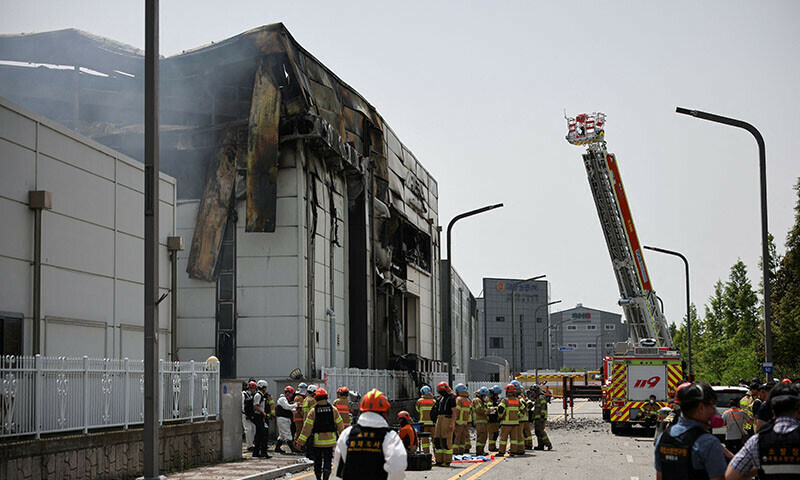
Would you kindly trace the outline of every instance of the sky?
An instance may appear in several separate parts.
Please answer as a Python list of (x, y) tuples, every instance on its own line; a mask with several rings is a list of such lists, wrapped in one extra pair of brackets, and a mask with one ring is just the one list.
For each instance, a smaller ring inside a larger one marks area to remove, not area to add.
[[(736, 259), (744, 260), (756, 289), (760, 280), (759, 260), (761, 252), (758, 155), (754, 139), (745, 131), (676, 114), (677, 105), (749, 121), (764, 135), (767, 153), (769, 225), (781, 253), (797, 197), (792, 188), (800, 175), (800, 163), (791, 149), (799, 144), (796, 114), (800, 109), (799, 1), (644, 1), (366, 2), (165, 0), (161, 2), (161, 53), (168, 56), (267, 24), (283, 22), (296, 40), (372, 103), (439, 184), (440, 223), (444, 226), (460, 212), (503, 201), (506, 207), (459, 222), (453, 232), (453, 264), (477, 297), (484, 277), (526, 278), (545, 273), (551, 284), (551, 300), (561, 300), (555, 311), (579, 304), (620, 313), (618, 289), (581, 159), (583, 148), (567, 144), (564, 113), (606, 112), (608, 150), (616, 154), (641, 243), (683, 252), (690, 261), (692, 303), (705, 305), (718, 278), (725, 280)], [(144, 1), (1, 0), (0, 33), (39, 32), (72, 27), (144, 48)], [(646, 251), (649, 272), (670, 321), (679, 321), (685, 314), (684, 266), (677, 258)]]

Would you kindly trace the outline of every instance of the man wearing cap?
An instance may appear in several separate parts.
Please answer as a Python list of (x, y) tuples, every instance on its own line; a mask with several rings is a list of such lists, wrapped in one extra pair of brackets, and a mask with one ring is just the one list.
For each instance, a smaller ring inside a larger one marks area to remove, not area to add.
[(707, 382), (681, 385), (676, 395), (681, 408), (682, 415), (676, 424), (672, 426), (658, 438), (655, 448), (655, 469), (657, 473), (657, 480), (681, 480), (693, 478), (708, 478), (712, 480), (719, 480), (725, 477), (726, 461), (722, 445), (719, 440), (708, 432), (711, 418), (716, 414), (717, 395)]
[(768, 398), (776, 420), (761, 427), (757, 434), (751, 437), (731, 461), (727, 468), (725, 480), (751, 479), (757, 473), (759, 480), (800, 478), (800, 389), (796, 385), (781, 383), (772, 388)]
[(768, 382), (762, 385), (759, 393), (762, 401), (763, 402), (755, 415), (755, 432), (758, 432), (763, 425), (773, 419), (773, 412), (770, 404), (766, 401), (771, 391), (775, 387), (775, 382)]

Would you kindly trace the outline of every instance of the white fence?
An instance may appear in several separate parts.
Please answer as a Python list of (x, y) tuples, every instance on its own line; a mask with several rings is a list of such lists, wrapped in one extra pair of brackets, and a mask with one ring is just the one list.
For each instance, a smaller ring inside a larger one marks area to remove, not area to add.
[[(0, 359), (0, 438), (41, 434), (81, 430), (84, 434), (93, 429), (130, 426), (143, 423), (144, 409), (144, 360), (49, 357), (37, 356), (5, 356)], [(195, 421), (219, 416), (219, 363), (169, 362), (159, 361), (159, 374), (160, 421)]]

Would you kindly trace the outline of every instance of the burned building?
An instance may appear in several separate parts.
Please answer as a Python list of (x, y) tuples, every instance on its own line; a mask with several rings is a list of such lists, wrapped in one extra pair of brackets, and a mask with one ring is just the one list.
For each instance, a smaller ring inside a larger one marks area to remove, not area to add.
[[(299, 45), (281, 23), (257, 28), (222, 41), (166, 58), (160, 62), (161, 169), (177, 180), (177, 234), (185, 238), (188, 251), (180, 252), (176, 355), (182, 360), (203, 360), (212, 353), (220, 357), (224, 376), (286, 377), (295, 367), (312, 377), (323, 366), (378, 368), (395, 367), (398, 358), (438, 359), (442, 353), (439, 331), (439, 231), (437, 183), (367, 100)], [(143, 160), (143, 51), (74, 29), (37, 34), (0, 36), (0, 95), (135, 159)]]

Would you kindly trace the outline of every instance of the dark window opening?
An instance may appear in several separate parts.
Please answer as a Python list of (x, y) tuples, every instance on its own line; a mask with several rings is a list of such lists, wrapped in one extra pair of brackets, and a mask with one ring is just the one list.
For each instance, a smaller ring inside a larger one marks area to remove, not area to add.
[(493, 348), (498, 349), (503, 348), (503, 338), (501, 337), (490, 337), (490, 348)]
[(537, 317), (536, 321), (538, 322), (536, 323), (542, 323), (542, 319), (541, 317)]
[(222, 378), (236, 378), (236, 244), (236, 211), (231, 211), (226, 225), (217, 265), (216, 312), (216, 332), (217, 336), (216, 349), (216, 355), (220, 361), (220, 373)]
[(22, 355), (22, 337), (23, 321), (22, 317), (8, 316), (0, 316), (0, 356), (5, 355)]
[(497, 316), (496, 319), (497, 322), (505, 322), (505, 317), (503, 316)]
[(543, 342), (541, 341), (537, 341), (537, 346), (539, 347), (543, 346)]

